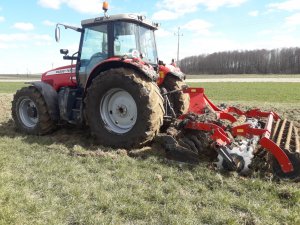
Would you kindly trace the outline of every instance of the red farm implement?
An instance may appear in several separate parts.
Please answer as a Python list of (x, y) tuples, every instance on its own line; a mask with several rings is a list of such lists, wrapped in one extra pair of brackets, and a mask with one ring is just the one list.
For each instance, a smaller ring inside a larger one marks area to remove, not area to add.
[[(231, 107), (217, 106), (210, 101), (205, 94), (203, 88), (188, 88), (184, 92), (189, 94), (190, 98), (190, 104), (188, 113), (180, 116), (166, 132), (167, 135), (162, 135), (163, 144), (171, 158), (174, 157), (178, 160), (184, 160), (188, 161), (194, 157), (193, 162), (198, 160), (194, 158), (200, 158), (204, 155), (210, 155), (210, 159), (215, 159), (217, 167), (222, 170), (236, 171), (241, 174), (246, 175), (251, 171), (252, 163), (255, 157), (261, 157), (272, 166), (274, 173), (278, 176), (284, 178), (299, 179), (300, 167), (300, 159), (299, 155), (300, 151), (299, 142), (298, 130), (291, 121), (283, 120), (274, 112), (261, 111), (260, 109), (253, 109), (245, 111), (235, 107)], [(187, 158), (181, 156), (186, 154), (190, 156)]]

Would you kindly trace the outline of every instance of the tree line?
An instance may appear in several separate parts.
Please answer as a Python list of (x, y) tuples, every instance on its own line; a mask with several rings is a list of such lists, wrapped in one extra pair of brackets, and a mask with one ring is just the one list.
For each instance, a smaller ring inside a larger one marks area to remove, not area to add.
[(227, 51), (188, 57), (181, 60), (179, 64), (182, 71), (187, 74), (300, 74), (300, 48), (295, 47), (293, 48), (285, 48), (269, 50), (261, 49), (263, 50)]

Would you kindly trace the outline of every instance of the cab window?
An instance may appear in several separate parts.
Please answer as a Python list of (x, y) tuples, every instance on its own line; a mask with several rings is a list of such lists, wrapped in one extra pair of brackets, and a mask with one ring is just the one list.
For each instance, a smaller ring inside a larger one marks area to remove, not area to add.
[(81, 54), (81, 67), (93, 67), (93, 66), (101, 61), (105, 60), (108, 56), (108, 52), (107, 31), (107, 25), (98, 25), (100, 26), (95, 26), (90, 28), (86, 28), (84, 34), (82, 47)]

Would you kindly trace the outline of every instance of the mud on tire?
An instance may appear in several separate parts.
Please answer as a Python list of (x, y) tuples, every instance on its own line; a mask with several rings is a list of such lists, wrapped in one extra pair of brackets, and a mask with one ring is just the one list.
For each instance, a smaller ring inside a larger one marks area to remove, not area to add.
[[(188, 94), (181, 92), (176, 92), (178, 93), (174, 93), (169, 96), (169, 99), (177, 116), (179, 116), (188, 112), (190, 100), (189, 94)], [(180, 90), (182, 89), (183, 85), (185, 85), (185, 83), (178, 78), (175, 77), (171, 75), (167, 75), (165, 79), (163, 85), (167, 90), (167, 91)]]
[(18, 130), (27, 134), (38, 135), (43, 135), (52, 132), (56, 128), (56, 124), (54, 122), (51, 118), (48, 112), (47, 106), (43, 97), (39, 91), (33, 86), (28, 86), (30, 87), (25, 87), (17, 91), (13, 98), (12, 105), (12, 115), (14, 122), (15, 120), (15, 125)]
[(152, 140), (159, 130), (163, 122), (164, 109), (163, 108), (163, 100), (156, 84), (147, 80), (135, 71), (130, 69), (122, 68), (116, 68), (102, 72), (95, 78), (87, 91), (87, 95), (85, 99), (87, 123), (90, 128), (92, 135), (98, 143), (106, 146), (128, 148), (141, 146)]

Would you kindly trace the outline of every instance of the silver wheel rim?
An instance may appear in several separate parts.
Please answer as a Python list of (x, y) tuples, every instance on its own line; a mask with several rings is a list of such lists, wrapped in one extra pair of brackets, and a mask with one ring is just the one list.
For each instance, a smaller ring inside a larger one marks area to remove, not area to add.
[(24, 125), (25, 126), (31, 128), (35, 126), (38, 122), (38, 113), (36, 105), (31, 99), (27, 98), (24, 99), (23, 98), (19, 105), (19, 116), (21, 121)]
[(105, 94), (101, 100), (100, 105), (100, 113), (101, 117), (105, 124), (105, 126), (108, 130), (118, 134), (123, 134), (131, 130), (135, 124), (137, 119), (137, 106), (135, 101), (131, 95), (126, 91), (122, 89), (118, 88), (114, 88), (105, 93)]

